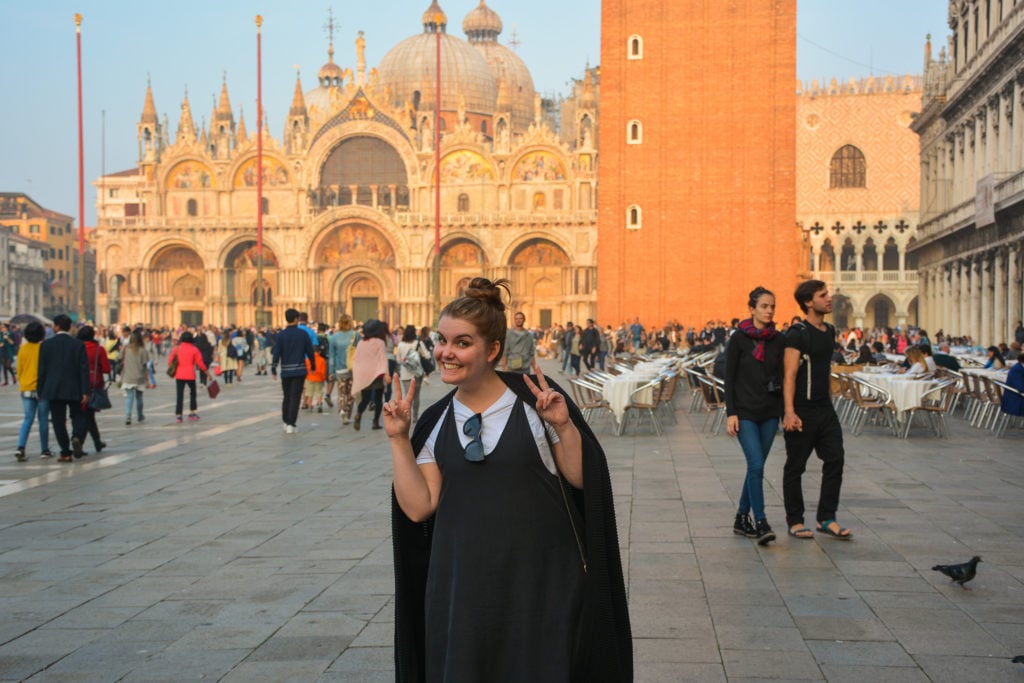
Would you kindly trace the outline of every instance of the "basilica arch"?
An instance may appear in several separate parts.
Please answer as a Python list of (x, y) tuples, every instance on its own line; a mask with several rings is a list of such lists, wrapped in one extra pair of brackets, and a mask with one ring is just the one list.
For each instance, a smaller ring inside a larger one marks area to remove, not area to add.
[(506, 259), (507, 277), (510, 281), (512, 290), (511, 311), (523, 311), (526, 316), (528, 326), (554, 322), (577, 321), (583, 316), (592, 315), (589, 305), (585, 306), (575, 290), (574, 270), (567, 250), (547, 237), (532, 236), (517, 242), (512, 248)]
[(160, 317), (154, 319), (173, 320), (177, 324), (198, 324), (203, 322), (206, 310), (206, 271), (200, 254), (192, 247), (178, 243), (171, 243), (155, 248), (148, 261), (147, 283), (142, 294)]
[(222, 253), (218, 270), (213, 276), (217, 278), (218, 290), (222, 292), (223, 314), (216, 318), (232, 322), (256, 320), (262, 297), (265, 310), (273, 310), (274, 296), (279, 289), (277, 285), (280, 265), (275, 248), (263, 243), (263, 270), (262, 289), (258, 276), (259, 266), (258, 243), (250, 236), (242, 236), (228, 243)]
[(359, 320), (366, 320), (361, 315), (372, 308), (377, 312), (369, 317), (397, 320), (398, 277), (396, 249), (385, 232), (368, 222), (350, 219), (322, 230), (310, 249), (310, 258), (307, 268), (312, 289), (318, 302), (311, 314), (320, 320), (335, 320), (344, 312)]

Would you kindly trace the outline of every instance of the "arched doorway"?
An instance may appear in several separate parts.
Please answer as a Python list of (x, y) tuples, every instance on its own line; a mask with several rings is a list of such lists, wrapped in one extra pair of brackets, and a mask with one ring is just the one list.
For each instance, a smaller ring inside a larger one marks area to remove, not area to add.
[(154, 276), (151, 280), (154, 284), (155, 292), (149, 293), (150, 300), (160, 302), (156, 305), (157, 313), (155, 318), (163, 324), (174, 325), (181, 324), (194, 325), (203, 324), (205, 305), (204, 267), (201, 257), (191, 248), (174, 244), (159, 251), (154, 258), (150, 269)]
[[(263, 249), (263, 289), (259, 285), (258, 279), (259, 265), (258, 245), (256, 241), (248, 240), (236, 244), (228, 253), (222, 266), (223, 288), (227, 309), (227, 321), (243, 325), (254, 323), (264, 325), (269, 323), (269, 308), (272, 304), (279, 263), (275, 253), (265, 245)], [(257, 320), (260, 308), (264, 309), (263, 320)]]
[[(395, 267), (395, 251), (387, 237), (375, 227), (362, 223), (344, 223), (329, 229), (315, 248), (311, 268), (319, 284), (316, 291), (317, 301), (310, 306), (310, 314), (321, 320), (336, 320), (342, 313), (347, 313), (357, 320), (370, 318), (388, 319), (388, 302), (384, 301), (386, 291), (393, 291), (397, 278)], [(357, 286), (360, 278), (347, 274), (339, 287), (338, 273), (359, 273), (366, 282)]]
[(853, 316), (853, 307), (849, 297), (836, 291), (833, 297), (833, 310), (832, 314), (835, 327), (840, 330), (850, 327)]
[(442, 306), (449, 301), (461, 295), (470, 282), (472, 278), (484, 276), (487, 268), (486, 256), (479, 245), (467, 239), (457, 239), (445, 245), (441, 252), (441, 284), (440, 289), (442, 301)]
[(880, 293), (871, 298), (866, 305), (866, 311), (865, 326), (868, 328), (882, 328), (894, 326), (896, 321), (895, 314), (895, 306), (891, 299), (886, 295)]
[(370, 136), (356, 136), (345, 139), (333, 149), (321, 169), (320, 186), (310, 192), (310, 199), (315, 210), (334, 205), (356, 204), (381, 208), (390, 212), (396, 210), (408, 210), (408, 184), (406, 168), (402, 158), (393, 147), (382, 139)]
[(527, 317), (527, 326), (539, 325), (545, 320), (550, 327), (551, 322), (562, 322), (573, 319), (574, 310), (567, 284), (572, 282), (571, 273), (571, 260), (565, 251), (555, 243), (542, 238), (534, 238), (520, 244), (513, 253), (509, 261), (512, 292), (512, 309), (522, 311)]

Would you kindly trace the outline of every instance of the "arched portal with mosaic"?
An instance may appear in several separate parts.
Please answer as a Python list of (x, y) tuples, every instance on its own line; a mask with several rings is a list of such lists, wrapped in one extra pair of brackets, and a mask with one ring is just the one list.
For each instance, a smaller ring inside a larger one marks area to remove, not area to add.
[(516, 247), (508, 261), (512, 292), (511, 307), (513, 311), (522, 311), (526, 316), (528, 326), (539, 325), (542, 321), (563, 322), (573, 315), (571, 298), (572, 264), (570, 257), (558, 244), (543, 238), (533, 238), (525, 241)]
[(480, 245), (468, 239), (458, 239), (443, 245), (441, 253), (441, 282), (440, 289), (444, 302), (460, 296), (472, 278), (484, 276), (488, 265), (486, 255)]
[(869, 300), (865, 306), (863, 328), (870, 329), (878, 327), (892, 327), (896, 325), (896, 308), (892, 299), (884, 293), (878, 293)]
[(228, 321), (235, 322), (258, 319), (256, 313), (262, 307), (272, 307), (279, 268), (278, 258), (275, 252), (265, 244), (263, 250), (263, 289), (259, 285), (259, 254), (258, 245), (255, 240), (245, 240), (237, 243), (228, 251), (218, 275), (222, 279), (221, 286), (227, 306), (226, 312)]
[[(374, 226), (359, 222), (340, 224), (327, 229), (314, 247), (312, 253), (313, 259), (310, 265), (324, 311), (319, 317), (323, 319), (347, 313), (359, 319), (357, 315), (373, 308), (379, 312), (390, 311), (389, 292), (396, 292), (397, 275), (395, 249), (385, 234)], [(354, 279), (348, 274), (355, 270), (366, 275)]]
[(196, 321), (202, 322), (206, 296), (204, 263), (198, 253), (190, 247), (179, 245), (170, 245), (158, 251), (152, 259), (147, 290), (143, 294), (153, 301), (160, 311), (161, 319), (170, 319), (177, 323), (195, 324)]

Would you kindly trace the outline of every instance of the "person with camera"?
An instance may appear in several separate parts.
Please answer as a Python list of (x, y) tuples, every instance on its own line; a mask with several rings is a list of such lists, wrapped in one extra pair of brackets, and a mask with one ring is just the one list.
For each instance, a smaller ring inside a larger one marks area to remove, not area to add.
[[(766, 519), (763, 489), (763, 477), (765, 462), (776, 434), (783, 408), (781, 379), (784, 339), (777, 331), (774, 322), (776, 302), (773, 292), (758, 286), (750, 292), (748, 303), (751, 317), (738, 323), (738, 331), (729, 337), (725, 355), (725, 392), (728, 434), (737, 437), (748, 464), (733, 529), (734, 533), (755, 539), (759, 545), (766, 545), (777, 538)], [(749, 519), (752, 510), (755, 523)]]

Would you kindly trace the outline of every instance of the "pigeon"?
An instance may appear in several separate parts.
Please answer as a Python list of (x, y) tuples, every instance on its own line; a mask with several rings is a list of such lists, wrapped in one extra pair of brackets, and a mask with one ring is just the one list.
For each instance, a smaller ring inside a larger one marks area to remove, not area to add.
[(932, 570), (940, 572), (949, 577), (955, 582), (959, 584), (964, 590), (971, 590), (964, 584), (975, 578), (978, 563), (982, 561), (980, 557), (974, 556), (968, 561), (962, 564), (944, 565), (937, 565), (932, 567)]

